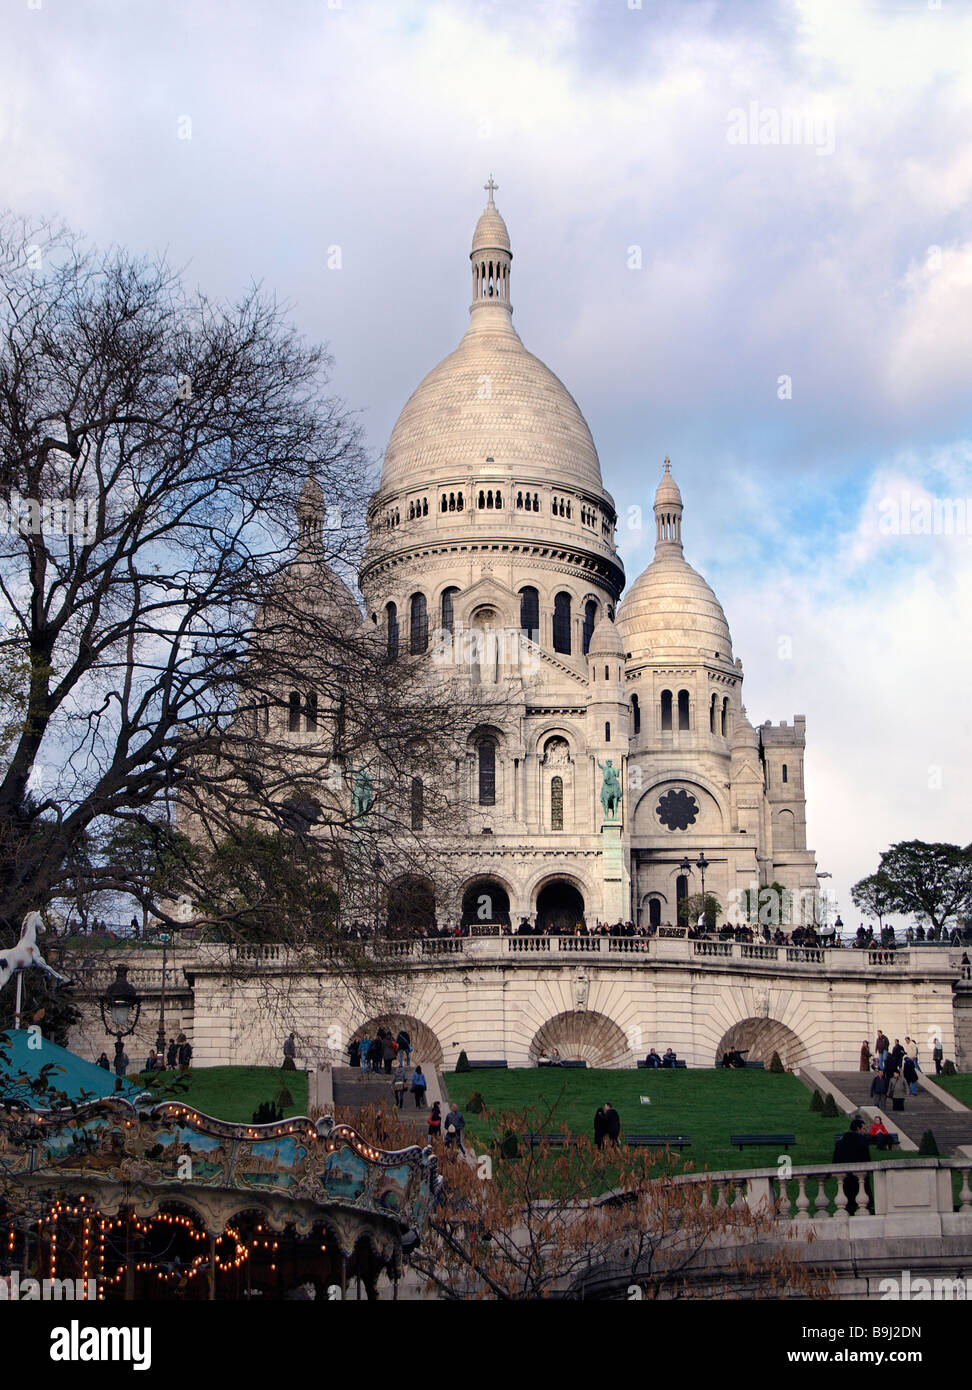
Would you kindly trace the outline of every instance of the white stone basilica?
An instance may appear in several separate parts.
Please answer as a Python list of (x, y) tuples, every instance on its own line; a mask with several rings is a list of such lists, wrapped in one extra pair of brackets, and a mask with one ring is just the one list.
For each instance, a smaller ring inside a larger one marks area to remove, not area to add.
[[(625, 577), (615, 546), (616, 515), (589, 428), (568, 389), (523, 345), (512, 322), (510, 237), (489, 181), (489, 200), (473, 232), (471, 321), (457, 348), (424, 377), (403, 408), (386, 449), (380, 484), (369, 511), (370, 548), (359, 579), (369, 615), (393, 656), (425, 653), (470, 665), (470, 677), (514, 692), (497, 723), (470, 729), (461, 789), (473, 812), (445, 850), (458, 891), (434, 885), (438, 921), (490, 917), (564, 924), (630, 919), (640, 924), (676, 923), (680, 898), (701, 892), (698, 858), (705, 855), (705, 888), (726, 911), (738, 891), (774, 883), (807, 895), (817, 889), (814, 854), (806, 848), (804, 773), (805, 719), (753, 729), (742, 703), (742, 664), (733, 657), (729, 627), (715, 593), (683, 556), (683, 501), (667, 460), (655, 497), (656, 547), (653, 561), (621, 600)], [(616, 769), (622, 794), (618, 815), (601, 798)]]

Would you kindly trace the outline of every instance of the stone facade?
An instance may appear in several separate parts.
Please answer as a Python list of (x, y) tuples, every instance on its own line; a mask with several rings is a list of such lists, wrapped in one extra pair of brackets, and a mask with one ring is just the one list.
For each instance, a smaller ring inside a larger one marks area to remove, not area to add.
[[(814, 858), (806, 845), (804, 770), (805, 719), (753, 730), (742, 704), (742, 663), (733, 658), (730, 631), (717, 597), (683, 556), (682, 499), (667, 462), (655, 499), (656, 557), (619, 605), (625, 578), (615, 545), (616, 514), (587, 424), (565, 386), (524, 347), (512, 324), (510, 238), (489, 187), (489, 201), (473, 235), (470, 324), (458, 347), (424, 378), (403, 408), (386, 450), (381, 483), (370, 508), (370, 544), (360, 583), (373, 627), (402, 658), (431, 650), (433, 660), (511, 695), (500, 721), (470, 730), (466, 763), (456, 769), (456, 794), (472, 811), (444, 848), (451, 888), (436, 885), (438, 920), (455, 920), (483, 897), (496, 917), (677, 922), (679, 897), (699, 893), (698, 855), (708, 859), (706, 889), (728, 914), (739, 891), (777, 883), (810, 899), (818, 886)], [(619, 817), (607, 816), (601, 803), (602, 771), (609, 761), (620, 773), (623, 795)]]

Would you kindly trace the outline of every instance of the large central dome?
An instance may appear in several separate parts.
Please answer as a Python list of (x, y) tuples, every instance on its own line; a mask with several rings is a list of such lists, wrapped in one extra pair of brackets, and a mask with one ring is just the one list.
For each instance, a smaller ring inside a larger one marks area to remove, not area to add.
[(534, 475), (547, 475), (551, 481), (602, 490), (600, 466), (592, 435), (574, 399), (556, 375), (524, 347), (512, 324), (509, 295), (510, 243), (506, 224), (493, 203), (491, 186), (488, 206), (477, 223), (470, 256), (473, 266), (473, 299), (470, 326), (456, 349), (425, 376), (409, 398), (392, 432), (384, 458), (381, 491), (434, 482), (439, 477), (481, 471), (486, 460)]

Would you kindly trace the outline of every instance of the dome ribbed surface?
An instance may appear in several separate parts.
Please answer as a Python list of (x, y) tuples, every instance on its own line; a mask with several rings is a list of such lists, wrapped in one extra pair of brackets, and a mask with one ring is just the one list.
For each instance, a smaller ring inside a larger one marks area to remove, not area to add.
[(709, 585), (684, 559), (679, 549), (658, 556), (638, 578), (618, 608), (616, 622), (627, 651), (633, 658), (689, 655), (696, 657), (700, 650), (709, 655), (731, 660), (731, 635), (722, 607)]
[(525, 474), (547, 474), (549, 481), (602, 488), (600, 466), (592, 435), (578, 406), (562, 382), (524, 346), (512, 326), (507, 308), (489, 305), (478, 308), (460, 344), (422, 380), (405, 405), (392, 432), (384, 457), (381, 488), (433, 483), (439, 478), (477, 474), (489, 457), (498, 465), (511, 463)]
[(480, 216), (473, 234), (471, 252), (475, 253), (482, 250), (501, 249), (511, 253), (511, 241), (505, 221), (496, 208), (491, 202)]

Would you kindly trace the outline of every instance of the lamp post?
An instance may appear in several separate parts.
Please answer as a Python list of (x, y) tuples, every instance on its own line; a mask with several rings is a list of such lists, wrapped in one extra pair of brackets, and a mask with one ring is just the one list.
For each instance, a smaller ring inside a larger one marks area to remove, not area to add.
[(165, 1011), (165, 1001), (167, 966), (167, 947), (171, 936), (167, 932), (161, 934), (163, 948), (160, 1011), (158, 1033), (156, 1041), (156, 1050), (164, 1063), (166, 1046)]
[(700, 851), (699, 857), (696, 862), (701, 874), (702, 910), (703, 918), (707, 925), (706, 917), (705, 882), (705, 871), (710, 865), (709, 861), (705, 860), (704, 851)]
[(120, 1089), (120, 1079), (124, 1073), (124, 1047), (122, 1039), (132, 1033), (137, 1025), (141, 1008), (141, 1002), (134, 988), (127, 979), (128, 965), (116, 965), (116, 979), (106, 989), (99, 1003), (106, 1033), (116, 1037), (115, 1056), (116, 1089)]

